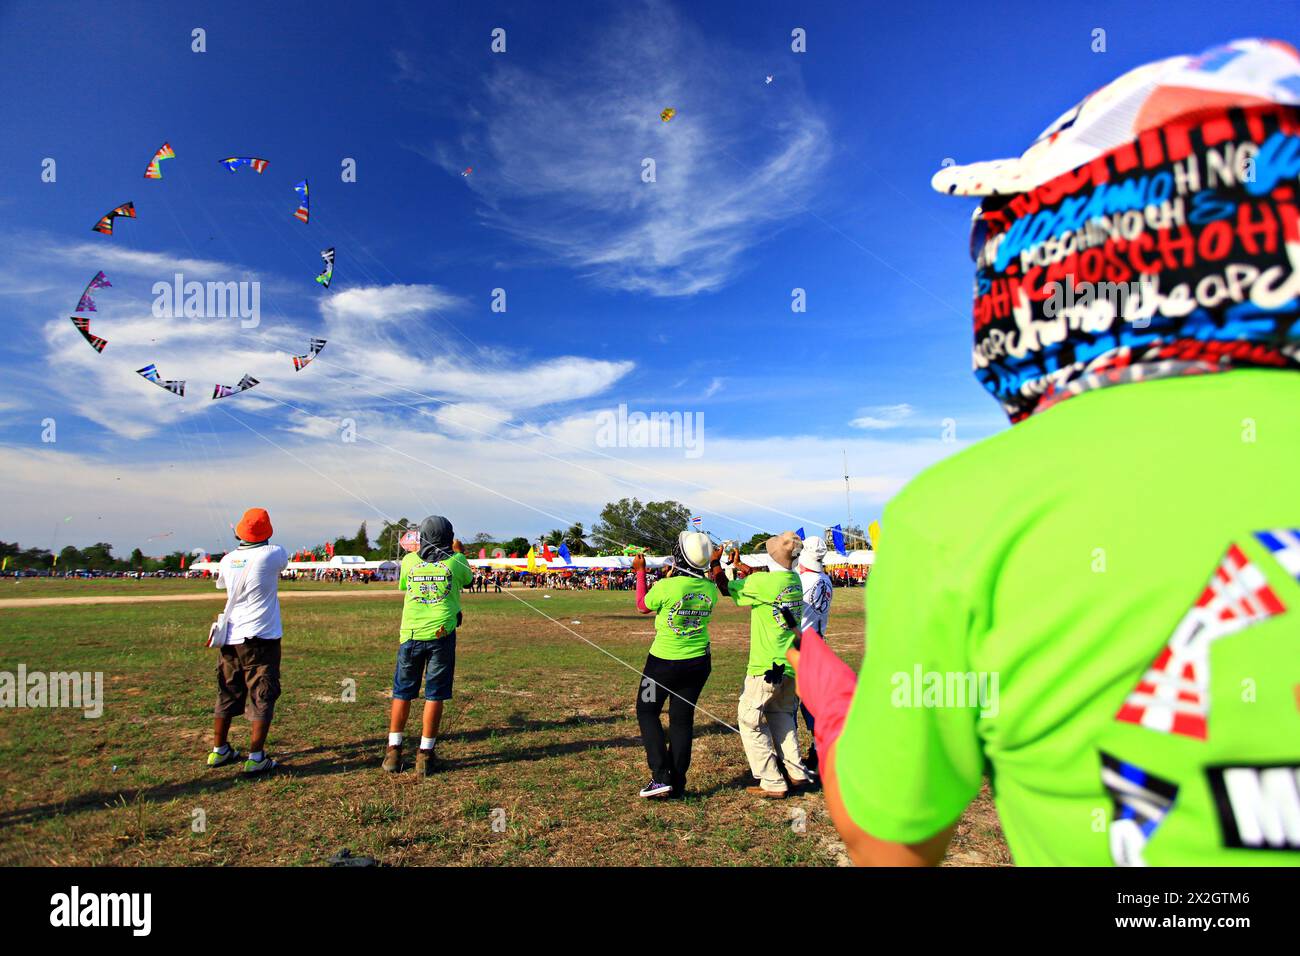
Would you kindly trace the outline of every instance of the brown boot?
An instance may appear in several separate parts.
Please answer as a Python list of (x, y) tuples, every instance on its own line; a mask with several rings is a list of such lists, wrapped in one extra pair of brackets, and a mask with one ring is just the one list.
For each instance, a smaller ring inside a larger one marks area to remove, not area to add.
[(402, 767), (402, 746), (400, 745), (389, 745), (386, 750), (385, 756), (382, 766), (383, 770), (390, 773), (396, 773), (400, 771)]
[(426, 749), (422, 748), (418, 750), (415, 765), (415, 771), (418, 776), (425, 777), (433, 776), (436, 766), (435, 753), (434, 749)]
[(761, 786), (755, 785), (746, 787), (747, 793), (767, 799), (785, 799), (788, 794), (788, 790), (772, 791), (763, 789)]

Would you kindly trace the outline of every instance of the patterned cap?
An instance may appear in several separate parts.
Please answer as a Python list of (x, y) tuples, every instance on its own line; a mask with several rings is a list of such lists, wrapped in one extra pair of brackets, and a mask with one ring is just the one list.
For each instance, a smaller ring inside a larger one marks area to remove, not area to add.
[(1026, 192), (1140, 137), (1142, 133), (1174, 121), (1193, 123), (1200, 117), (1232, 107), (1246, 107), (1273, 103), (1300, 106), (1300, 52), (1285, 42), (1266, 39), (1241, 39), (1213, 48), (1197, 56), (1177, 56), (1140, 66), (1097, 90), (1050, 125), (1020, 157), (944, 167), (931, 178), (932, 187), (941, 193), (966, 196), (1002, 195)]

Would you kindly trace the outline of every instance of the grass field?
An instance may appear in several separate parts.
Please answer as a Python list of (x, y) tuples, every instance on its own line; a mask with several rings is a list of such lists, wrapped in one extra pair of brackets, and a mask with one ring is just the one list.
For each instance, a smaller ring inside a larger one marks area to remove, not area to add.
[[(700, 713), (688, 800), (660, 804), (635, 797), (648, 776), (633, 711), (638, 676), (538, 613), (542, 612), (639, 668), (652, 637), (652, 621), (635, 613), (631, 593), (517, 590), (505, 594), (465, 595), (455, 690), (439, 741), (442, 770), (430, 780), (380, 771), (400, 607), (385, 600), (286, 601), (282, 696), (268, 748), (284, 765), (271, 779), (242, 780), (231, 767), (207, 772), (216, 653), (201, 646), (216, 606), (206, 602), (94, 605), (0, 609), (0, 671), (103, 671), (105, 704), (98, 720), (64, 709), (0, 711), (0, 865), (314, 865), (345, 847), (390, 865), (835, 865), (847, 862), (818, 792), (778, 802), (747, 796), (748, 770), (737, 735)], [(714, 670), (699, 705), (733, 725), (747, 646), (747, 614), (725, 601), (713, 622)], [(948, 862), (960, 865), (1004, 864), (1010, 860), (986, 792), (963, 817)], [(212, 588), (210, 582), (28, 581), (0, 590), (0, 598), (110, 593), (185, 593)], [(863, 649), (862, 589), (837, 590), (830, 629), (831, 644), (856, 665)], [(247, 742), (247, 723), (238, 718), (231, 739), (243, 750)], [(410, 728), (418, 735), (418, 704)], [(353, 681), (356, 700), (344, 699)]]
[[(162, 578), (126, 579), (103, 578), (95, 579), (56, 578), (7, 578), (0, 581), (0, 599), (62, 597), (194, 594), (211, 594), (215, 597), (224, 597), (224, 592), (219, 592), (211, 579)], [(393, 582), (368, 584), (305, 580), (285, 581), (280, 584), (281, 591), (331, 591), (342, 592), (393, 589)]]

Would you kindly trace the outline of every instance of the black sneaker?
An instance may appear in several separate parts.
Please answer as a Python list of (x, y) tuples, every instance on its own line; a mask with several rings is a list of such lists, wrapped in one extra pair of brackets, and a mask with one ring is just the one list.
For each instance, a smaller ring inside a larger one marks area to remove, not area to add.
[(639, 793), (640, 798), (664, 798), (672, 792), (672, 788), (670, 784), (666, 783), (661, 783), (651, 780)]

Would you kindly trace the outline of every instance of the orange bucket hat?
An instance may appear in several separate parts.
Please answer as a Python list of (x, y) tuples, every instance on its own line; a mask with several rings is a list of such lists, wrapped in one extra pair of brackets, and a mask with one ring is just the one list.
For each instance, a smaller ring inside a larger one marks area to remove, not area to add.
[(244, 514), (235, 530), (237, 535), (240, 540), (251, 543), (259, 543), (267, 540), (272, 536), (273, 530), (269, 516), (266, 510), (261, 508), (250, 508)]

